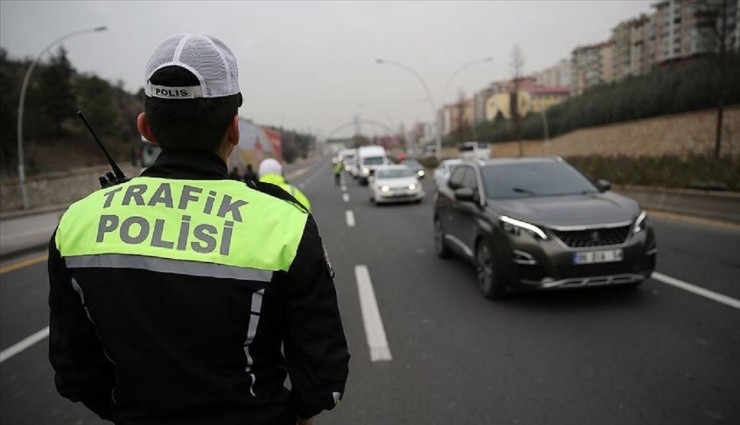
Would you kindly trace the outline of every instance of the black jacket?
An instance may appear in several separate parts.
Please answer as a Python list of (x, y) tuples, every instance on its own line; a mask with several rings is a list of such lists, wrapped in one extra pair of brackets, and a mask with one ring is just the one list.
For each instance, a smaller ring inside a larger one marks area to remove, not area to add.
[[(294, 424), (297, 416), (308, 417), (335, 406), (343, 392), (348, 372), (349, 355), (338, 309), (332, 275), (315, 222), (309, 214), (294, 261), (287, 272), (275, 272), (269, 283), (122, 268), (69, 268), (57, 249), (54, 235), (49, 246), (50, 306), (50, 357), (59, 393), (73, 401), (80, 401), (103, 418), (122, 424)], [(203, 152), (163, 151), (155, 164), (142, 175), (172, 179), (229, 179), (225, 165), (219, 157)], [(274, 202), (296, 202), (277, 186), (251, 182), (244, 190), (261, 190), (281, 199)], [(247, 345), (250, 322), (259, 315), (257, 330)], [(283, 386), (287, 375), (292, 389)]]

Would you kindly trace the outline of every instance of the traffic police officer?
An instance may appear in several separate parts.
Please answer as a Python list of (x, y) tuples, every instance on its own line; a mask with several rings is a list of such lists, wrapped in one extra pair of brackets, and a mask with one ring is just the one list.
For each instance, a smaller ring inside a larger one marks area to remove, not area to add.
[(266, 183), (270, 183), (278, 186), (287, 192), (309, 211), (311, 210), (311, 205), (306, 195), (294, 186), (288, 183), (283, 175), (283, 168), (279, 161), (272, 158), (268, 158), (263, 160), (260, 164), (258, 172), (260, 181)]
[[(50, 356), (58, 392), (69, 400), (80, 401), (103, 418), (122, 424), (310, 424), (313, 416), (338, 404), (347, 379), (349, 355), (338, 308), (332, 273), (313, 217), (280, 189), (257, 182), (246, 184), (229, 178), (225, 162), (239, 138), (237, 112), (241, 102), (236, 61), (231, 51), (219, 40), (204, 35), (180, 34), (166, 38), (153, 52), (146, 69), (146, 110), (136, 121), (142, 135), (163, 148), (155, 164), (131, 181), (95, 192), (72, 205), (62, 217), (49, 245), (50, 309)], [(283, 385), (288, 375), (290, 390)]]
[(341, 177), (341, 172), (343, 167), (342, 162), (343, 161), (339, 160), (333, 165), (333, 170), (335, 178), (335, 185), (339, 186)]

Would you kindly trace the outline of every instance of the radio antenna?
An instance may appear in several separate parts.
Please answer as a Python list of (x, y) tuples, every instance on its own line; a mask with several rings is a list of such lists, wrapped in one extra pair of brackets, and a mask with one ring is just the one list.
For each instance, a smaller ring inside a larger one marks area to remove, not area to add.
[(114, 173), (117, 180), (122, 181), (128, 180), (124, 174), (110, 155), (101, 141), (89, 123), (82, 111), (78, 111), (77, 116), (81, 119), (92, 135), (99, 146), (102, 150), (105, 156), (112, 168)]

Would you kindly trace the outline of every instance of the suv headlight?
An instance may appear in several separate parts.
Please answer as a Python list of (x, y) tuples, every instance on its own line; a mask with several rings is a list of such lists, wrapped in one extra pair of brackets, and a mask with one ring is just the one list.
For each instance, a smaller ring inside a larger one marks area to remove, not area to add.
[(636, 234), (646, 229), (647, 223), (647, 217), (646, 213), (643, 209), (635, 221), (635, 223), (633, 226), (633, 234)]
[(508, 217), (509, 216), (501, 216), (500, 220), (502, 224), (503, 229), (507, 232), (515, 235), (519, 235), (519, 233), (522, 229), (528, 232), (533, 236), (538, 237), (543, 240), (547, 240), (548, 238), (547, 234), (539, 227), (530, 223)]
[(412, 183), (413, 184), (409, 184), (408, 189), (411, 190), (415, 190), (417, 188), (416, 184)]
[(389, 192), (390, 188), (388, 185), (384, 185), (380, 187), (381, 192)]
[(362, 168), (362, 173), (366, 175), (368, 175), (370, 172), (369, 168), (365, 167)]

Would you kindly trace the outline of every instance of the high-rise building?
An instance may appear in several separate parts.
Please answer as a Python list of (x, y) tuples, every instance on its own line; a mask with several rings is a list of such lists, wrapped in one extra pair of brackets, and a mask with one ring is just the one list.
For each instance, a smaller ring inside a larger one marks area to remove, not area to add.
[(613, 79), (611, 42), (607, 41), (601, 43), (577, 47), (573, 50), (572, 57), (573, 83), (571, 87), (571, 93), (574, 95), (580, 95), (588, 88), (601, 84), (611, 82)]
[(728, 34), (734, 31), (734, 40), (729, 40), (728, 50), (731, 45), (738, 42), (740, 22), (740, 0), (712, 0), (704, 2), (693, 0), (665, 0), (653, 4), (655, 11), (655, 64), (684, 59), (716, 51), (718, 38), (716, 32), (721, 27), (722, 11), (725, 17), (725, 27)]
[(545, 86), (556, 87), (570, 87), (572, 83), (571, 68), (571, 62), (567, 59), (562, 59), (555, 65), (533, 74), (538, 84)]

